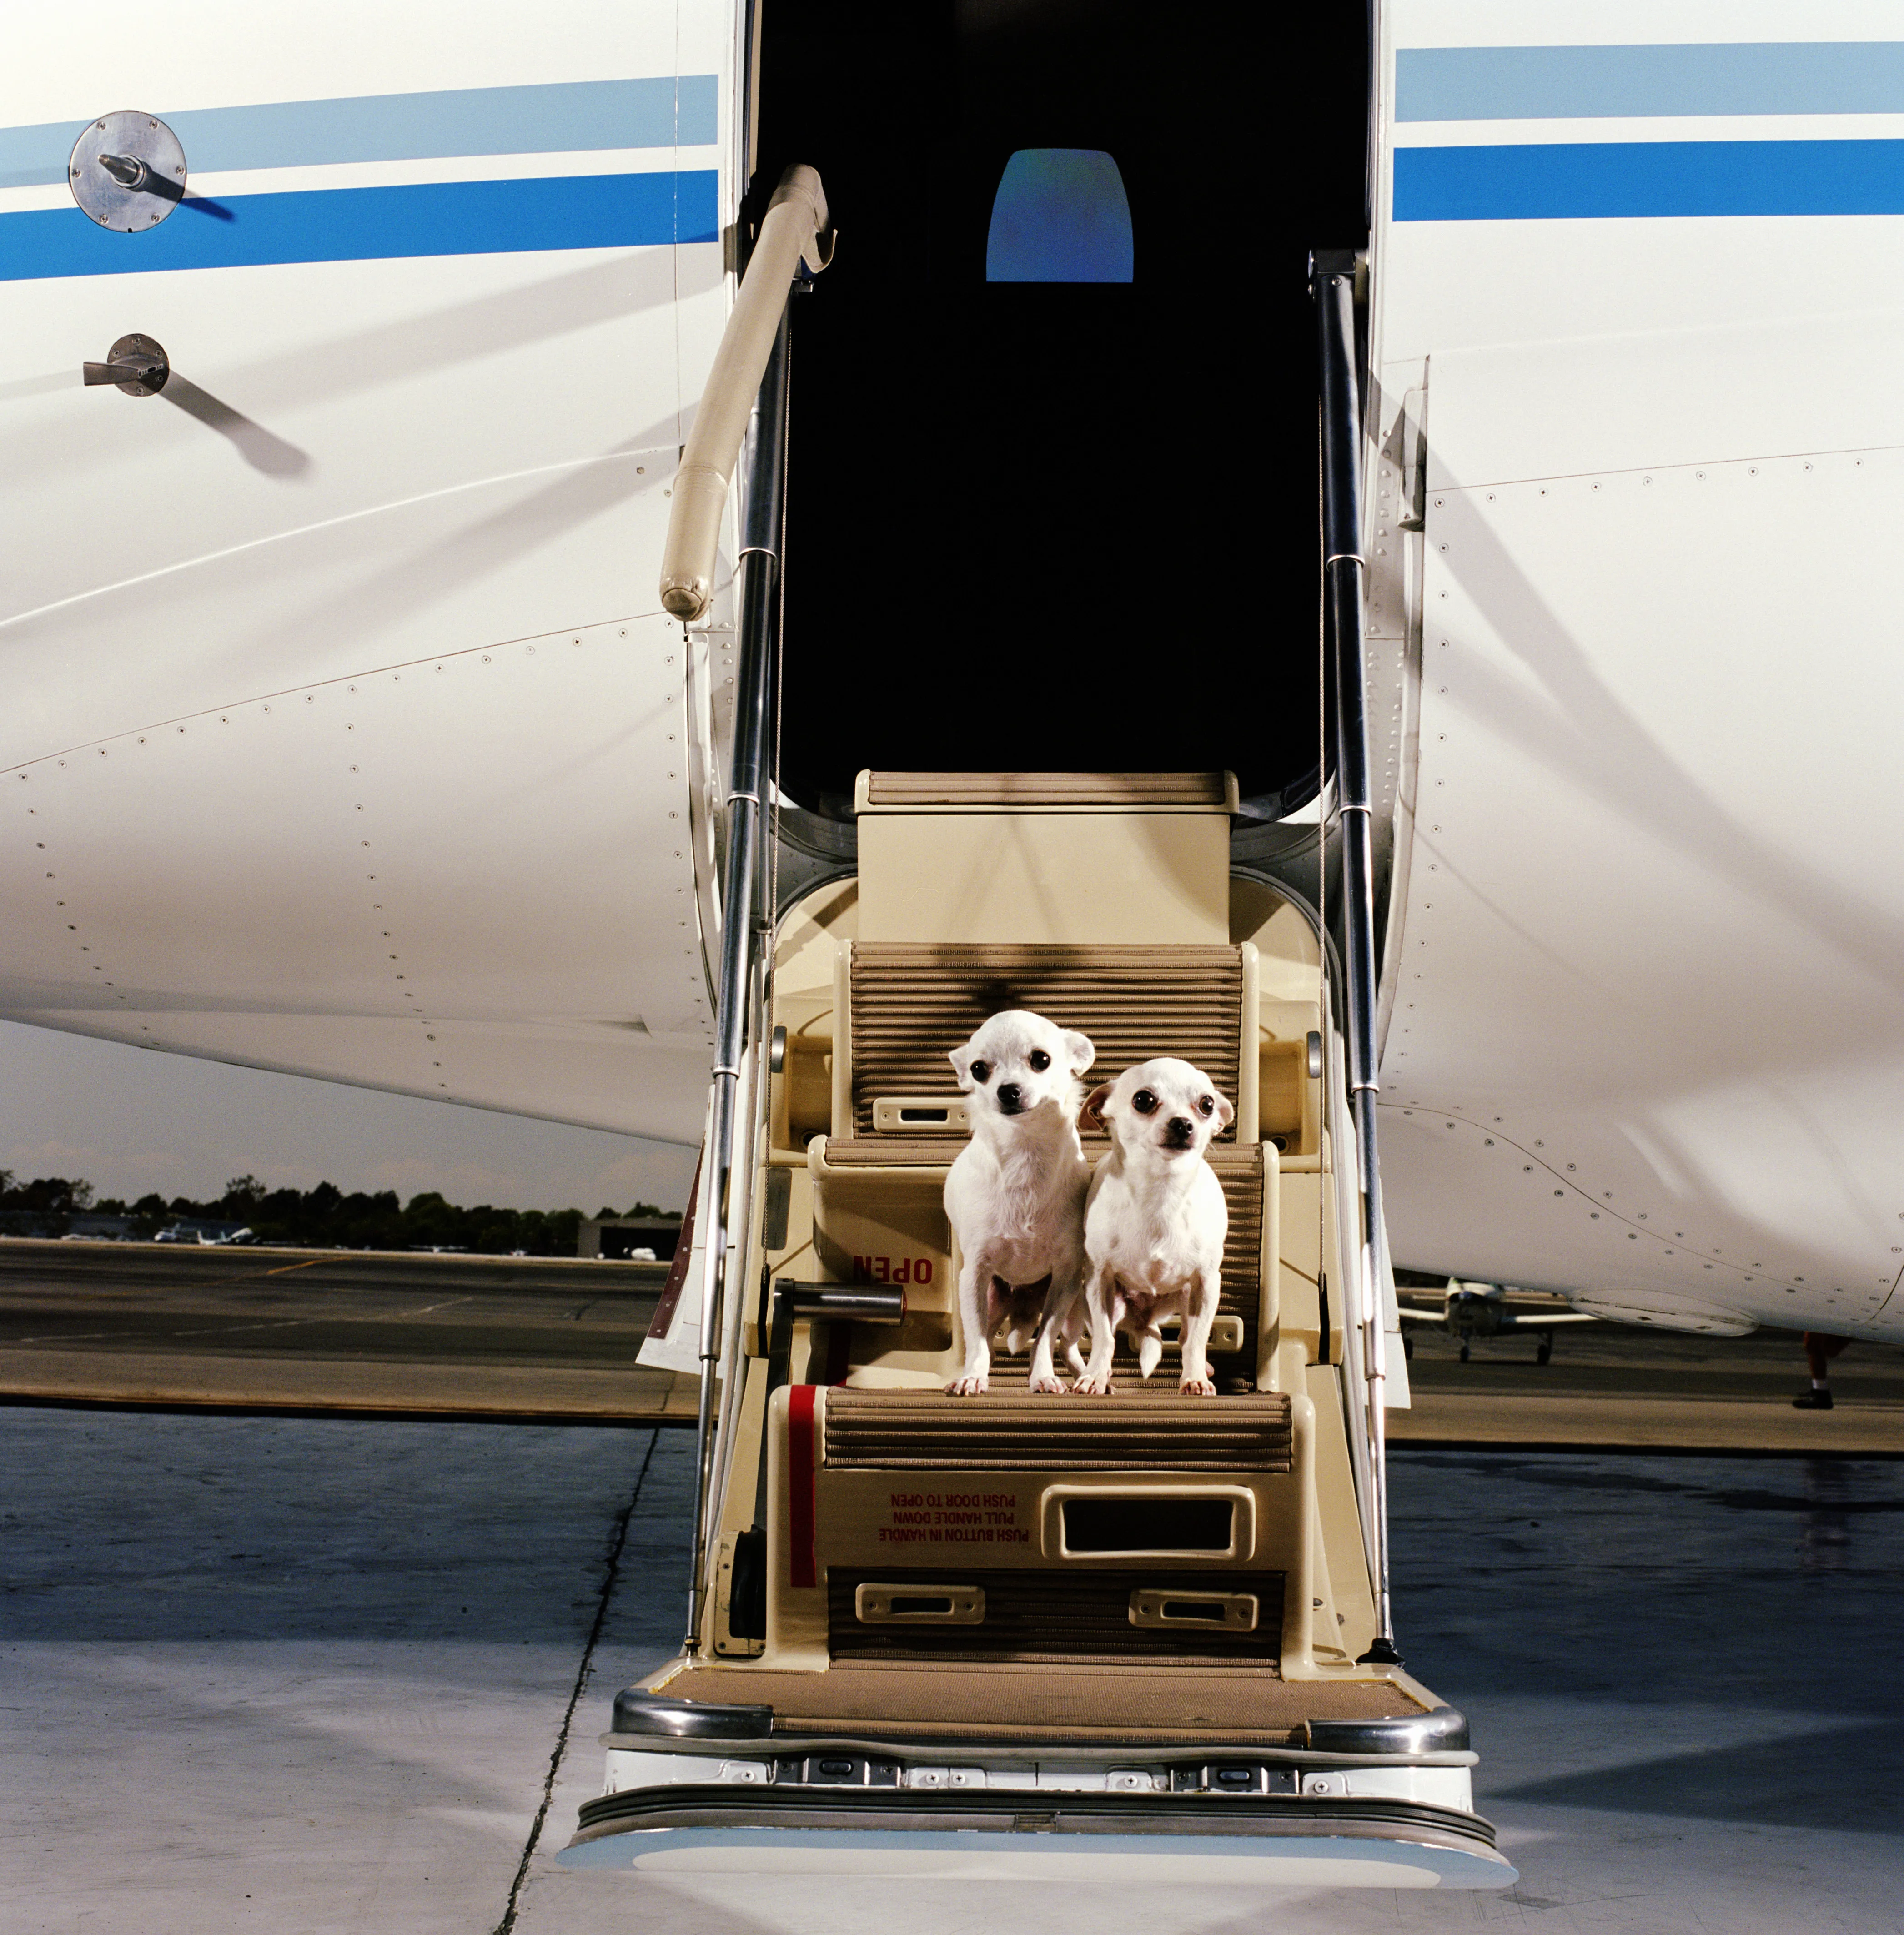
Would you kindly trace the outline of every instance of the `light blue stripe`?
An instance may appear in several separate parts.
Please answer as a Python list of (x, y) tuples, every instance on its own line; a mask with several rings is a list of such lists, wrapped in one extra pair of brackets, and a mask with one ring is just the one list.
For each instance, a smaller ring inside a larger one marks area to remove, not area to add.
[[(183, 144), (189, 174), (327, 164), (713, 144), (718, 138), (718, 77), (707, 74), (456, 90), (190, 110), (161, 114)], [(70, 153), (85, 122), (0, 128), (0, 188), (65, 181)]]
[(130, 236), (100, 228), (76, 207), (0, 215), (0, 281), (289, 263), (649, 246), (719, 240), (717, 172), (705, 170), (276, 192), (182, 203), (159, 227)]
[(1396, 222), (1904, 215), (1904, 140), (1776, 141), (1616, 143), (1411, 147), (1396, 150), (1393, 207)]
[(1407, 48), (1397, 52), (1397, 122), (1528, 119), (1904, 113), (1904, 42), (1842, 41), (1562, 47)]

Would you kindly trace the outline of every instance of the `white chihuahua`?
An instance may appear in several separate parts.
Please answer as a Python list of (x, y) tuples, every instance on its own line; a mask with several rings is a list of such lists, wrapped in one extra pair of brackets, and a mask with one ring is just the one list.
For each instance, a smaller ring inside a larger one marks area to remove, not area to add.
[(1085, 1296), (1092, 1333), (1089, 1366), (1074, 1387), (1080, 1393), (1109, 1393), (1117, 1330), (1127, 1330), (1136, 1346), (1140, 1375), (1148, 1379), (1162, 1354), (1161, 1321), (1174, 1313), (1181, 1317), (1181, 1390), (1187, 1394), (1215, 1396), (1205, 1351), (1218, 1305), (1228, 1212), (1221, 1185), (1203, 1155), (1211, 1137), (1234, 1119), (1234, 1107), (1202, 1071), (1181, 1059), (1160, 1058), (1143, 1062), (1094, 1091), (1085, 1104), (1085, 1117), (1110, 1130), (1113, 1147), (1099, 1162), (1089, 1190), (1084, 1229), (1088, 1268)]
[(966, 1357), (961, 1375), (946, 1387), (951, 1395), (980, 1395), (988, 1388), (991, 1336), (1008, 1317), (1007, 1348), (1016, 1351), (1036, 1327), (1029, 1387), (1034, 1392), (1063, 1392), (1053, 1364), (1054, 1336), (1062, 1330), (1073, 1370), (1083, 1370), (1077, 1303), (1084, 1271), (1083, 1206), (1088, 1176), (1076, 1124), (1082, 1074), (1095, 1059), (1091, 1041), (1027, 1010), (996, 1013), (950, 1056), (961, 1090), (967, 1094), (973, 1137), (951, 1167), (943, 1201), (962, 1257), (958, 1291)]

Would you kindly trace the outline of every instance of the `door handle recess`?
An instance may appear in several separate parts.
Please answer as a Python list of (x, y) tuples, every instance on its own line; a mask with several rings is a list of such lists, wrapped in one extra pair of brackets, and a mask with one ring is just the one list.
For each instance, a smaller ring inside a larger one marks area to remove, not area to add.
[(968, 1585), (868, 1583), (858, 1584), (855, 1592), (855, 1617), (861, 1623), (967, 1625), (984, 1623), (985, 1595), (983, 1589)]
[(1257, 1629), (1260, 1604), (1257, 1594), (1157, 1588), (1135, 1589), (1130, 1595), (1129, 1617), (1133, 1626), (1148, 1629), (1199, 1629), (1208, 1632), (1248, 1632)]

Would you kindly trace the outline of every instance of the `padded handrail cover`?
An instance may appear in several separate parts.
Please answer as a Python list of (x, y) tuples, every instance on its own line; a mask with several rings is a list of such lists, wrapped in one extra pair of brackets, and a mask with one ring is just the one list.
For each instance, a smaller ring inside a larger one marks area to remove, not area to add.
[(770, 201), (700, 400), (678, 468), (662, 563), (659, 593), (665, 611), (686, 623), (700, 621), (710, 608), (720, 521), (743, 436), (768, 361), (793, 278), (803, 258), (816, 271), (830, 258), (828, 207), (819, 174), (810, 168), (797, 165), (786, 169)]

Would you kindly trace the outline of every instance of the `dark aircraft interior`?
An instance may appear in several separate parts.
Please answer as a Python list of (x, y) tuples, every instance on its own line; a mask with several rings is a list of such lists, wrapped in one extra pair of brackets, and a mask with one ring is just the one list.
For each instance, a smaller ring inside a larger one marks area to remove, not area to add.
[[(834, 0), (765, 0), (758, 149), (742, 227), (757, 220), (784, 166), (804, 161), (821, 171), (839, 241), (832, 264), (794, 307), (786, 566), (782, 786), (810, 811), (844, 812), (857, 769), (1234, 770), (1258, 811), (1273, 814), (1313, 794), (1318, 740), (1316, 360), (1308, 252), (1365, 245), (1367, 17), (1354, 0), (1308, 11), (1218, 5), (1164, 9), (1127, 0), (914, 0), (900, 8)], [(1109, 153), (1130, 209), (1126, 280), (988, 280), (996, 198), (1011, 157), (1023, 149)]]

